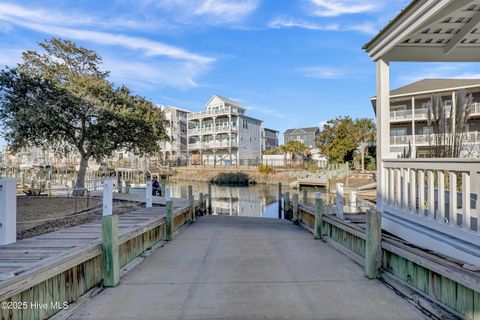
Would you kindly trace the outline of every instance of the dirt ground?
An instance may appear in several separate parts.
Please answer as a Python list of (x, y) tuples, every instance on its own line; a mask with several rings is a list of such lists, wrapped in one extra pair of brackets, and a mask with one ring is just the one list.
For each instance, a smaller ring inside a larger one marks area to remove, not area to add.
[[(95, 198), (85, 199), (87, 198), (45, 197), (35, 197), (19, 196), (17, 199), (17, 239), (19, 240), (39, 235), (90, 222), (101, 218), (101, 199)], [(119, 214), (132, 211), (139, 207), (137, 204), (120, 203), (114, 203), (114, 213)], [(76, 211), (75, 208), (75, 201), (76, 203)]]

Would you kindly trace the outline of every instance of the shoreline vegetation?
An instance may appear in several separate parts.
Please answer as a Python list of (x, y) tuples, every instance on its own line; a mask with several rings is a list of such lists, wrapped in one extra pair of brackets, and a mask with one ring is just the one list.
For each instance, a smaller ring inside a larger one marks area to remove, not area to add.
[(222, 172), (218, 174), (214, 178), (210, 180), (210, 182), (221, 186), (234, 186), (247, 187), (247, 186), (256, 184), (255, 180), (251, 179), (247, 173), (241, 172)]
[(226, 168), (200, 168), (197, 167), (193, 168), (177, 168), (175, 174), (168, 179), (175, 181), (185, 181), (208, 182), (212, 182), (219, 174), (226, 173), (243, 173), (248, 175), (249, 180), (253, 181), (257, 184), (267, 184), (271, 185), (280, 183), (285, 184), (289, 184), (296, 181), (299, 176), (305, 171), (303, 170), (297, 170), (279, 171), (267, 174), (259, 172), (258, 169), (248, 169)]

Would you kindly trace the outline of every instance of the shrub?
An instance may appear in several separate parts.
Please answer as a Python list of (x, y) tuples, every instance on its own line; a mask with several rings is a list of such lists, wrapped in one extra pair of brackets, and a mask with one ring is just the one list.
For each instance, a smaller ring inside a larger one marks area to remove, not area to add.
[(318, 171), (319, 169), (317, 162), (312, 160), (308, 160), (304, 162), (304, 169), (308, 170), (310, 172), (314, 173)]
[(375, 171), (376, 169), (376, 159), (373, 157), (369, 155), (368, 154), (365, 158), (365, 166), (367, 171)]
[(267, 174), (267, 175), (274, 172), (274, 171), (273, 167), (267, 164), (261, 164), (259, 167), (259, 172), (263, 174)]
[(230, 172), (226, 173), (220, 173), (210, 182), (220, 185), (244, 186), (245, 186), (249, 185), (250, 181), (249, 176), (245, 173), (240, 172), (232, 173), (234, 172)]

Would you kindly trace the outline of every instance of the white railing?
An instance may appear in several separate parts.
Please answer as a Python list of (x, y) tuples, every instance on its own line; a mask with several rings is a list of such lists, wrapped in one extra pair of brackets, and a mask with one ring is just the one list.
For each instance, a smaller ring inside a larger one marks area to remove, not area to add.
[(471, 114), (480, 114), (480, 103), (473, 103), (471, 106)]
[(412, 136), (410, 135), (406, 135), (402, 136), (391, 136), (390, 139), (390, 144), (392, 145), (407, 144), (410, 142), (412, 142)]
[(238, 130), (238, 126), (224, 125), (216, 125), (218, 126), (199, 127), (191, 128), (187, 131), (189, 135), (198, 134), (204, 134), (229, 131), (234, 131)]
[[(426, 108), (418, 108), (413, 110), (404, 110), (390, 111), (390, 120), (408, 120), (413, 118), (416, 119), (427, 119), (427, 114), (428, 112)], [(472, 113), (479, 113), (480, 111), (480, 104), (476, 103), (474, 103), (472, 108)], [(445, 107), (445, 112), (447, 117), (450, 117), (451, 108), (452, 107), (448, 105), (446, 106)]]
[[(422, 134), (420, 135), (415, 135), (415, 145), (427, 145), (435, 143), (435, 134)], [(409, 135), (402, 136), (390, 136), (390, 145), (404, 145), (410, 142), (414, 143), (413, 142), (413, 136)], [(480, 132), (472, 131), (473, 132), (468, 132), (464, 134), (464, 142), (469, 143), (475, 143), (480, 142)], [(450, 135), (446, 134), (447, 138)]]
[(217, 148), (221, 148), (238, 147), (238, 143), (239, 142), (235, 141), (223, 140), (225, 141), (215, 141), (203, 142), (192, 143), (188, 145), (189, 149), (200, 149)]
[(201, 117), (217, 115), (224, 114), (236, 113), (237, 109), (229, 107), (224, 107), (220, 108), (215, 108), (208, 110), (200, 112), (193, 112), (188, 114), (188, 119), (198, 118)]
[(390, 111), (390, 119), (392, 120), (396, 120), (411, 119), (412, 117), (412, 110), (399, 110), (395, 111)]
[(478, 188), (480, 165), (480, 159), (396, 159), (394, 160), (383, 160), (384, 168), (384, 178), (381, 188), (383, 210), (397, 214), (402, 218), (415, 220), (429, 227), (437, 230), (441, 229), (446, 233), (452, 236), (456, 236), (467, 241), (480, 241), (480, 234), (478, 226), (473, 229), (472, 220), (478, 219)]

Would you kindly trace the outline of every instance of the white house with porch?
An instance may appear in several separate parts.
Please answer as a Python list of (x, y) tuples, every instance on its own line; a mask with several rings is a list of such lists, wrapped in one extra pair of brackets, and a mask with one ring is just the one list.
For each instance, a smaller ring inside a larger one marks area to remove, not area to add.
[(261, 127), (262, 121), (246, 115), (246, 109), (240, 106), (238, 102), (223, 97), (215, 94), (207, 103), (204, 111), (198, 112), (193, 112), (188, 114), (188, 128), (187, 132), (188, 140), (188, 155), (190, 164), (197, 165), (257, 165), (261, 162), (262, 139), (262, 131)]
[[(437, 94), (441, 97), (445, 107), (447, 122), (450, 118), (452, 109), (452, 103), (458, 90), (463, 90), (473, 98), (465, 129), (463, 157), (480, 157), (480, 79), (424, 79), (390, 91), (390, 110), (389, 114), (390, 128), (390, 154), (401, 156), (404, 152), (414, 157), (428, 157), (432, 147), (435, 143), (435, 136), (432, 126), (428, 124), (428, 104), (431, 99), (432, 94)], [(375, 112), (376, 110), (376, 97), (372, 97), (371, 101)]]
[[(390, 140), (390, 62), (480, 62), (480, 0), (415, 0), (406, 8), (363, 48), (376, 64), (377, 87), (376, 91), (377, 139), (377, 207), (383, 215), (381, 228), (416, 245), (459, 260), (470, 265), (480, 266), (480, 234), (477, 222), (478, 212), (478, 203), (480, 159), (476, 158), (463, 159), (455, 158), (426, 159), (422, 158), (404, 159), (396, 159), (391, 151)], [(455, 108), (456, 99), (452, 99), (452, 107)]]

